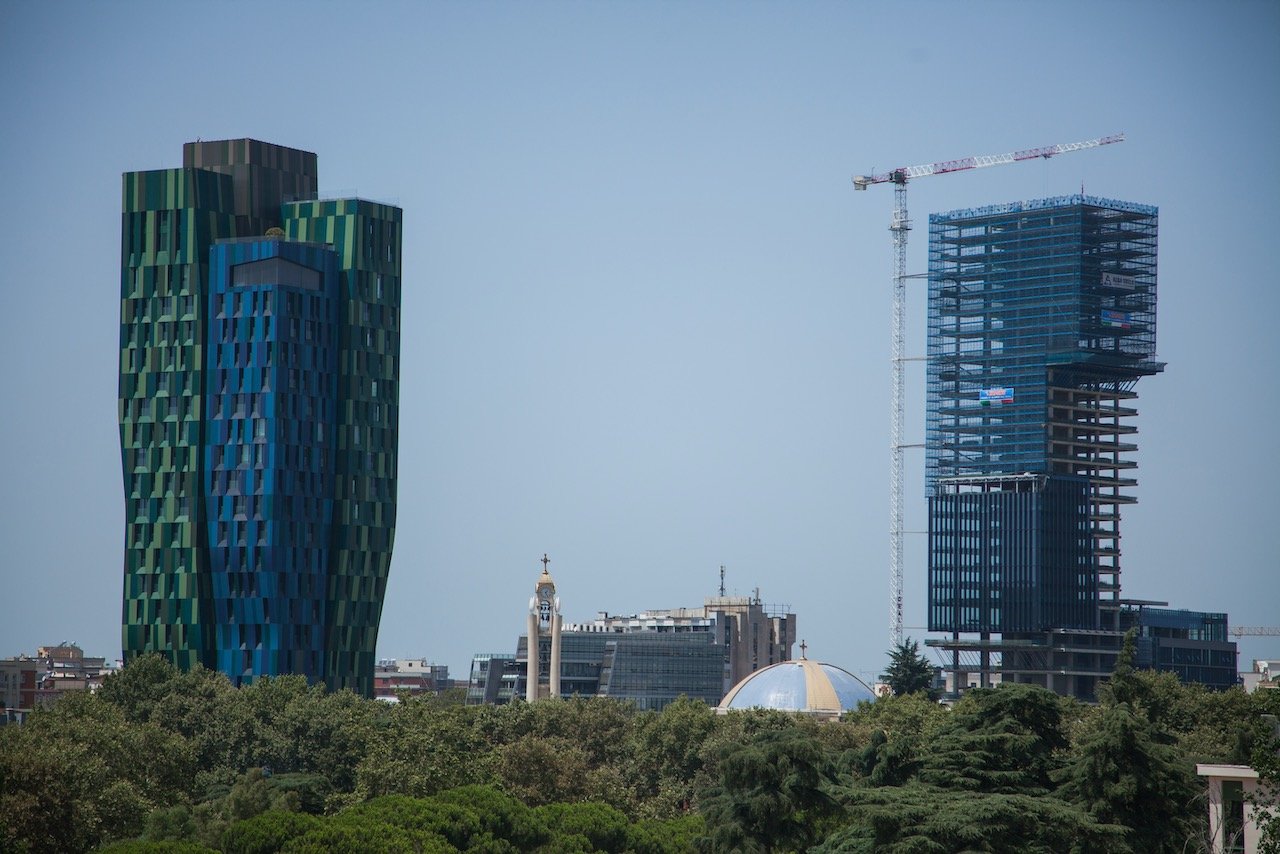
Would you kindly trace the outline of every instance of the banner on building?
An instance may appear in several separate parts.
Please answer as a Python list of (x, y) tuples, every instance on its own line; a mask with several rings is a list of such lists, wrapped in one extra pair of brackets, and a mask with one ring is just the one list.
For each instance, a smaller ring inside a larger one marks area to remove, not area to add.
[(1108, 287), (1117, 288), (1125, 290), (1135, 290), (1137, 283), (1135, 278), (1130, 276), (1114, 273), (1103, 272), (1101, 283), (1103, 287)]
[(1101, 318), (1103, 325), (1116, 328), (1129, 329), (1132, 323), (1132, 317), (1130, 313), (1112, 309), (1101, 309)]
[(1011, 387), (993, 387), (979, 390), (979, 399), (980, 405), (987, 406), (994, 404), (1002, 404), (1012, 402), (1014, 397), (1014, 389)]

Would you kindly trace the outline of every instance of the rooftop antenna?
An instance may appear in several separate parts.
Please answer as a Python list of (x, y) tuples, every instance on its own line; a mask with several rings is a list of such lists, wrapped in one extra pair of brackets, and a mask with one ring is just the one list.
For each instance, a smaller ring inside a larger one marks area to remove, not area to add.
[(719, 595), (722, 599), (726, 595), (725, 580), (725, 566), (720, 564), (720, 578)]

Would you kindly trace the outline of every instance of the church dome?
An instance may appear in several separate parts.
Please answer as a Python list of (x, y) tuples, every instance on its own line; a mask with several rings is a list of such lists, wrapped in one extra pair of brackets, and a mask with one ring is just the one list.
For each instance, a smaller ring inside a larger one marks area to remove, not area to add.
[(837, 718), (844, 712), (852, 710), (862, 701), (875, 700), (874, 692), (859, 678), (837, 666), (802, 658), (772, 665), (747, 676), (726, 695), (718, 708), (719, 712), (756, 708), (764, 708), (806, 713), (828, 718)]

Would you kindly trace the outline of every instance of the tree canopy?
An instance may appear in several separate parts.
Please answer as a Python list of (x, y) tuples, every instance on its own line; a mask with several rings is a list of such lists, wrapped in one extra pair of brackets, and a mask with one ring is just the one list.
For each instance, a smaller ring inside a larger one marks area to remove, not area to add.
[[(1194, 777), (1194, 762), (1254, 762), (1267, 780), (1280, 778), (1272, 723), (1280, 694), (1209, 691), (1123, 664), (1092, 707), (1020, 684), (971, 691), (950, 709), (911, 689), (864, 704), (837, 723), (763, 709), (719, 715), (702, 703), (685, 698), (656, 713), (600, 697), (472, 708), (418, 697), (391, 706), (284, 677), (235, 688), (221, 675), (201, 670), (183, 674), (158, 657), (146, 657), (107, 679), (98, 694), (70, 695), (18, 726), (0, 727), (0, 850), (8, 852), (156, 851), (227, 852), (411, 851), (432, 852), (760, 852), (1161, 851), (1196, 849), (1207, 834), (1203, 782)], [(906, 664), (919, 653), (912, 643), (901, 649)]]

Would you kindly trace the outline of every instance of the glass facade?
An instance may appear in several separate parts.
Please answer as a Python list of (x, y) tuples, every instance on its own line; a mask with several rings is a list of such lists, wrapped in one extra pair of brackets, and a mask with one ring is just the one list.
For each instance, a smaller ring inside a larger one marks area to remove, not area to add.
[(488, 654), (478, 654), (473, 657), (466, 696), (466, 705), (503, 704), (511, 702), (517, 677), (515, 656), (508, 654)]
[(1236, 685), (1238, 681), (1238, 660), (1237, 644), (1228, 640), (1228, 623), (1226, 614), (1148, 607), (1124, 610), (1122, 617), (1123, 627), (1136, 629), (1136, 666), (1177, 673), (1181, 680), (1200, 683), (1213, 688), (1223, 689)]
[(325, 596), (332, 535), (334, 476), (333, 436), (337, 405), (337, 256), (326, 247), (264, 238), (217, 243), (212, 249), (208, 318), (206, 388), (205, 503), (216, 666), (237, 684), (257, 677), (294, 673), (323, 681), (327, 601)]
[(929, 499), (929, 630), (985, 633), (1039, 631), (1046, 627), (1097, 628), (1097, 588), (1091, 562), (1087, 482), (1082, 478), (1028, 476), (945, 481), (939, 493)]
[(675, 634), (639, 633), (611, 637), (608, 641), (601, 664), (599, 695), (634, 701), (640, 710), (658, 710), (682, 696), (703, 700), (710, 705), (718, 703), (723, 693), (722, 685), (725, 651), (708, 632)]
[(232, 179), (226, 175), (185, 168), (128, 173), (123, 176), (118, 412), (125, 508), (122, 646), (126, 660), (147, 652), (162, 652), (184, 670), (201, 664), (211, 667), (212, 619), (202, 496), (201, 457), (204, 445), (204, 356), (209, 248), (215, 240), (235, 235)]
[(1163, 369), (1155, 355), (1157, 212), (1155, 207), (1083, 196), (1071, 196), (930, 215), (926, 443), (926, 491), (929, 498), (929, 629), (936, 631), (994, 633), (1041, 631), (1052, 628), (1115, 628), (1115, 603), (1106, 617), (1098, 608), (1119, 598), (1119, 523), (1121, 506), (1132, 501), (1131, 423), (1135, 381)]
[(338, 320), (338, 385), (341, 402), (335, 427), (335, 532), (326, 598), (332, 605), (327, 616), (327, 680), (332, 688), (349, 688), (367, 695), (371, 693), (378, 630), (394, 542), (398, 456), (402, 214), (399, 208), (363, 200), (349, 199), (299, 202), (283, 206), (285, 233), (290, 240), (324, 243), (337, 253), (340, 278)]
[(926, 480), (930, 495), (945, 477), (1054, 471), (1046, 419), (1054, 386), (1110, 382), (1125, 384), (1164, 368), (1154, 360), (1155, 341), (1157, 209), (1149, 206), (1076, 195), (930, 215)]
[[(561, 655), (560, 696), (606, 696), (635, 703), (639, 709), (659, 710), (682, 695), (702, 700), (713, 706), (722, 697), (726, 650), (709, 632), (624, 632), (564, 631), (561, 636)], [(515, 696), (525, 697), (528, 636), (521, 636), (517, 644)], [(549, 660), (549, 638), (542, 637), (543, 657)], [(476, 694), (481, 694), (477, 683)]]
[(394, 536), (398, 398), (401, 213), (398, 208), (360, 200), (316, 201), (316, 155), (243, 138), (186, 144), (182, 169), (127, 173), (123, 176), (119, 415), (126, 512), (122, 636), (125, 661), (147, 652), (162, 652), (183, 669), (199, 664), (225, 670), (234, 681), (277, 672), (301, 672), (330, 686), (372, 695), (377, 631)]

